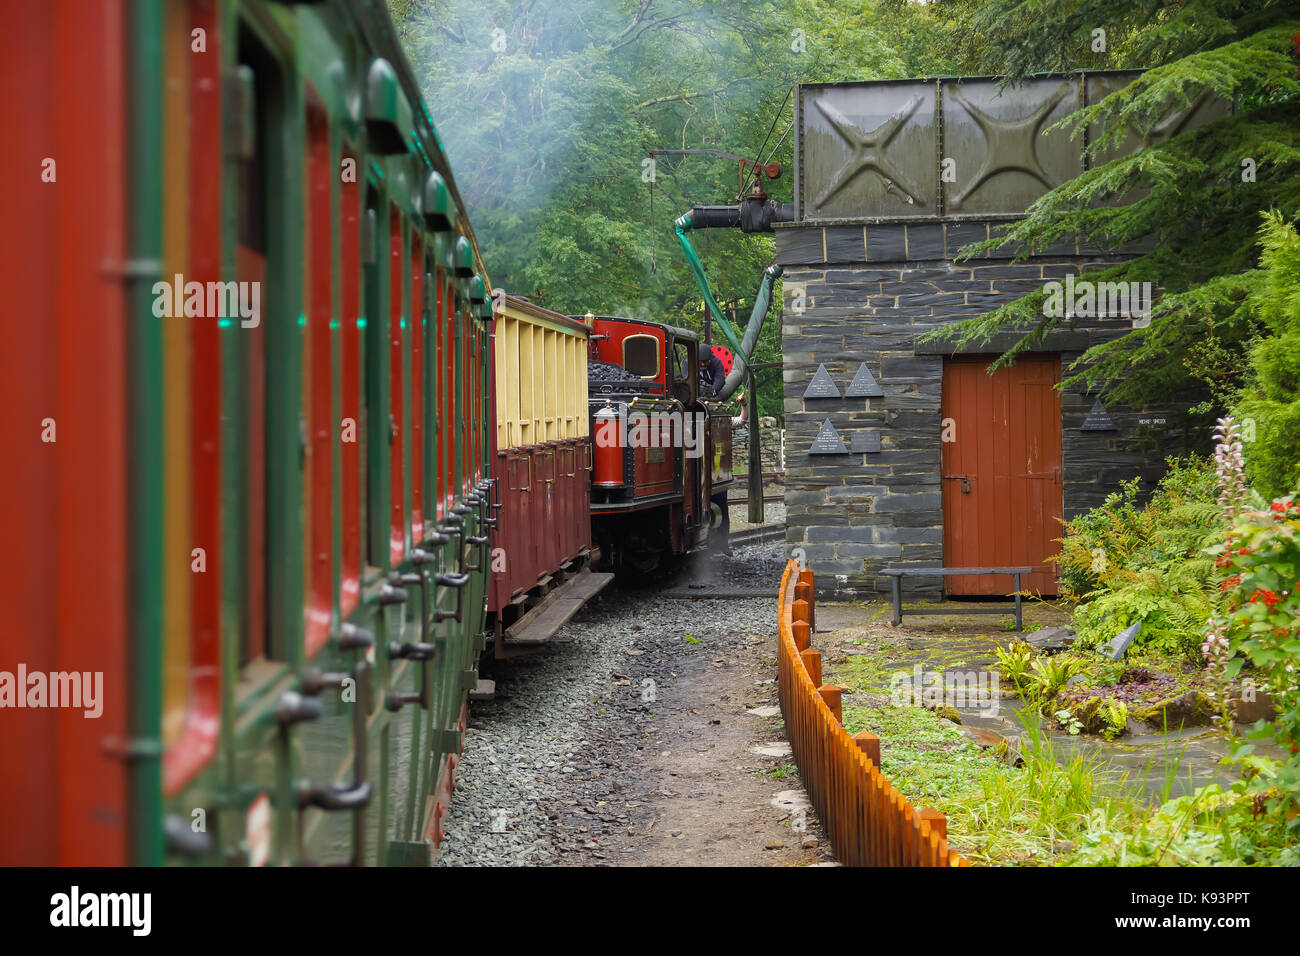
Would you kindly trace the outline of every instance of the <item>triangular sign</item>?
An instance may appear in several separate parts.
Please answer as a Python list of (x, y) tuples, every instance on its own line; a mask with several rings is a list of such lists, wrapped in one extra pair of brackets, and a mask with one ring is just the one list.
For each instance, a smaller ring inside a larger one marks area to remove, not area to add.
[(820, 364), (815, 374), (803, 393), (803, 397), (819, 399), (826, 398), (841, 398), (840, 393), (824, 364)]
[(1080, 431), (1117, 431), (1118, 427), (1105, 409), (1099, 396), (1081, 427)]
[(823, 423), (819, 432), (809, 450), (809, 455), (826, 454), (847, 454), (848, 450), (838, 433), (827, 418)]
[(878, 384), (864, 362), (859, 367), (845, 395), (847, 397), (880, 397), (884, 395), (883, 390)]

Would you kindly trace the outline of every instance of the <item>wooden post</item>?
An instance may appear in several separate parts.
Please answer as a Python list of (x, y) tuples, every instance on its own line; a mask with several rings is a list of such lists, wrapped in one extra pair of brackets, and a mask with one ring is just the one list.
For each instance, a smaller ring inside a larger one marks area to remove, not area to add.
[(920, 811), (920, 820), (928, 822), (932, 833), (937, 833), (940, 839), (946, 839), (946, 817), (938, 811), (932, 808), (925, 808)]
[(853, 739), (859, 748), (872, 762), (878, 770), (880, 766), (880, 740), (877, 735), (864, 731), (855, 735)]
[(800, 657), (815, 687), (820, 687), (822, 682), (821, 663), (821, 653), (814, 649), (808, 648), (800, 651)]
[(807, 599), (809, 603), (809, 618), (810, 630), (816, 632), (815, 617), (815, 603), (814, 574), (812, 570), (808, 568), (803, 568), (799, 573), (798, 579), (800, 584), (806, 584), (808, 589), (807, 594)]
[(811, 631), (810, 615), (811, 617), (811, 605), (805, 600), (795, 600), (792, 605), (791, 615), (793, 623), (800, 621), (809, 623)]
[(818, 692), (833, 714), (837, 722), (842, 723), (841, 688), (834, 685), (825, 685), (818, 688)]
[(804, 651), (810, 647), (811, 635), (810, 625), (805, 621), (794, 621), (792, 628), (792, 635), (797, 651)]

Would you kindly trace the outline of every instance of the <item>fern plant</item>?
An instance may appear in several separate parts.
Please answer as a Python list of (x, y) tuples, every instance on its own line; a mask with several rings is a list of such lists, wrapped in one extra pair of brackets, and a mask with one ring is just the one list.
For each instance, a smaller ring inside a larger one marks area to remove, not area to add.
[(1097, 648), (1134, 623), (1143, 624), (1136, 643), (1168, 653), (1194, 656), (1202, 639), (1203, 624), (1214, 612), (1218, 603), (1217, 570), (1211, 551), (1228, 533), (1217, 498), (1216, 472), (1208, 459), (1169, 460), (1169, 470), (1145, 503), (1137, 479), (1125, 482), (1098, 507), (1066, 523), (1060, 560), (1067, 596), (1079, 603), (1074, 620), (1080, 646)]

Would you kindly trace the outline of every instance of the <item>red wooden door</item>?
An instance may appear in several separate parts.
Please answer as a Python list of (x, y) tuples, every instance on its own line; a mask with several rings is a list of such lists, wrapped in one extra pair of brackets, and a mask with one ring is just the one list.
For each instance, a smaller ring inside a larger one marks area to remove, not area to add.
[[(1035, 571), (1022, 581), (1022, 587), (1037, 594), (1057, 594), (1056, 567), (1047, 560), (1058, 553), (1063, 501), (1060, 393), (1054, 388), (1060, 380), (1059, 356), (1025, 356), (1013, 366), (988, 375), (989, 356), (951, 358), (945, 362), (942, 389), (942, 495), (944, 518), (944, 563), (948, 566), (1031, 566)], [(947, 593), (954, 595), (1009, 594), (1013, 586), (1010, 576), (970, 575), (947, 578)]]

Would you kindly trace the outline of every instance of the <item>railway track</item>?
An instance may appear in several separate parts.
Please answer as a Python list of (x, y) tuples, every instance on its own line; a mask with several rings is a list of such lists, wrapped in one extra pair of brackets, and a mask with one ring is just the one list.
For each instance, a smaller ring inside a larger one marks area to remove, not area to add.
[[(770, 597), (771, 585), (745, 587), (726, 579), (731, 575), (723, 574), (721, 580), (713, 579), (683, 581), (680, 579), (660, 592), (661, 597), (676, 599), (737, 599)], [(783, 541), (785, 533), (784, 525), (766, 525), (731, 532), (729, 538), (732, 547)], [(718, 560), (711, 555), (709, 560)], [(729, 557), (721, 560), (731, 561)]]
[(770, 525), (730, 532), (729, 538), (732, 546), (744, 544), (746, 545), (781, 540), (785, 537), (785, 525)]

